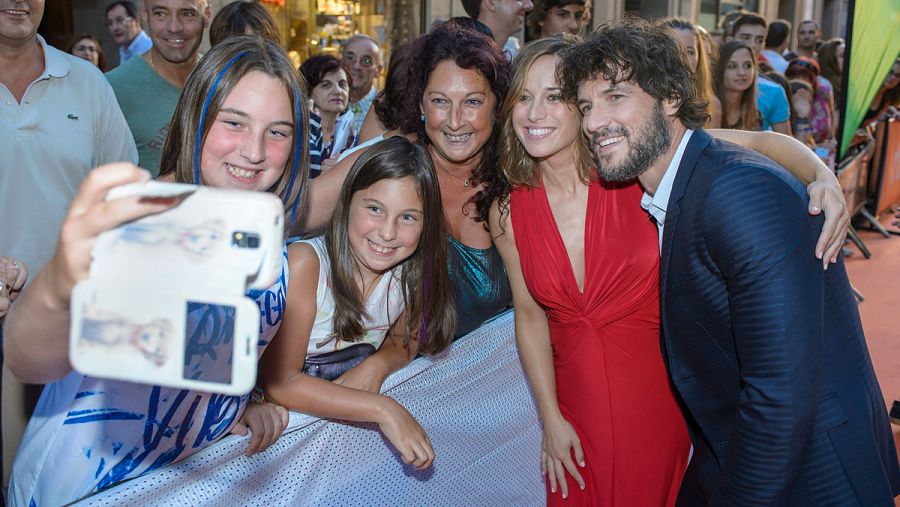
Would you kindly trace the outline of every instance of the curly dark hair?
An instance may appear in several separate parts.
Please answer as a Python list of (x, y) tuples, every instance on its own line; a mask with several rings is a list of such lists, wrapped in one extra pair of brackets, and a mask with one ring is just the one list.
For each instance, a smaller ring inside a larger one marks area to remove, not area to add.
[(414, 70), (414, 66), (411, 57), (415, 53), (416, 40), (405, 43), (393, 49), (391, 53), (385, 81), (385, 85), (375, 98), (372, 106), (378, 119), (386, 130), (392, 130), (399, 129), (405, 117), (414, 117), (419, 114), (419, 104), (412, 100), (407, 88)]
[(699, 96), (691, 69), (686, 59), (686, 54), (668, 28), (654, 25), (638, 18), (627, 18), (623, 21), (603, 23), (581, 44), (562, 52), (558, 79), (562, 86), (563, 95), (567, 100), (576, 101), (579, 85), (585, 81), (600, 78), (614, 83), (631, 81), (656, 100), (670, 100), (680, 103), (676, 115), (687, 128), (694, 129), (702, 128), (707, 120), (706, 103)]
[(551, 9), (555, 8), (563, 8), (569, 5), (575, 4), (584, 7), (587, 0), (534, 0), (534, 7), (532, 11), (527, 13), (525, 21), (527, 33), (531, 40), (535, 40), (542, 37), (542, 29), (540, 24), (546, 20)]
[[(411, 71), (408, 92), (413, 103), (417, 108), (414, 113), (403, 118), (399, 127), (405, 133), (416, 133), (420, 142), (426, 145), (430, 144), (424, 124), (420, 119), (418, 107), (422, 102), (428, 79), (439, 63), (449, 60), (461, 68), (475, 70), (487, 80), (496, 99), (495, 118), (499, 117), (499, 109), (510, 83), (511, 75), (510, 64), (494, 41), (478, 31), (462, 28), (457, 23), (442, 23), (431, 32), (421, 37), (417, 43), (415, 52), (410, 56), (410, 61), (415, 63)], [(482, 221), (487, 229), (490, 207), (496, 196), (508, 191), (508, 183), (499, 169), (498, 135), (499, 129), (494, 126), (492, 133), (482, 149), (481, 159), (469, 182), (475, 185), (484, 184), (483, 188), (473, 198), (477, 212), (476, 221)]]

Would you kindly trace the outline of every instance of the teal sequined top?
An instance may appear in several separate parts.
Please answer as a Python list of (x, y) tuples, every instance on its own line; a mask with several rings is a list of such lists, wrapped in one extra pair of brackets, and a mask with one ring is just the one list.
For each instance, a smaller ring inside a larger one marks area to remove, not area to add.
[(478, 327), (492, 317), (511, 306), (512, 294), (506, 271), (498, 251), (493, 245), (486, 249), (473, 248), (463, 244), (448, 234), (448, 268), (457, 314), (457, 326), (454, 339), (458, 339)]

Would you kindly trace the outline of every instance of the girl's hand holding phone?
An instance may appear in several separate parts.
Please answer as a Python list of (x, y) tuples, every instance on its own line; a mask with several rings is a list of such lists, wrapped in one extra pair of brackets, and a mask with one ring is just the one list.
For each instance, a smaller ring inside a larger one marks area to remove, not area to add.
[(53, 302), (57, 307), (68, 309), (70, 295), (75, 284), (88, 276), (93, 245), (99, 235), (124, 223), (167, 210), (178, 203), (178, 197), (152, 198), (133, 196), (107, 201), (105, 197), (108, 191), (117, 186), (148, 181), (151, 173), (129, 163), (115, 163), (99, 167), (90, 172), (82, 184), (63, 223), (55, 254), (47, 268), (47, 279), (51, 281)]
[(384, 435), (399, 452), (404, 463), (415, 465), (417, 469), (421, 470), (429, 467), (435, 458), (435, 454), (431, 443), (425, 431), (414, 417), (401, 405), (391, 398), (383, 396), (383, 416), (376, 422)]
[(64, 221), (54, 255), (50, 261), (34, 278), (33, 282), (12, 311), (20, 316), (6, 322), (8, 332), (4, 344), (6, 362), (19, 380), (28, 383), (51, 383), (72, 371), (69, 355), (69, 326), (71, 293), (76, 283), (88, 277), (93, 246), (100, 234), (132, 220), (164, 211), (177, 204), (178, 198), (150, 199), (134, 196), (106, 201), (106, 194), (113, 188), (124, 184), (144, 182), (150, 179), (150, 173), (129, 163), (113, 163), (92, 170), (81, 184)]

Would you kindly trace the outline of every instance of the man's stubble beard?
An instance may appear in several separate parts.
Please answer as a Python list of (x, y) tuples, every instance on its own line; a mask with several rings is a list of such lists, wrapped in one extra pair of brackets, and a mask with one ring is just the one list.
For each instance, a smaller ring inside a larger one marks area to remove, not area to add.
[[(657, 100), (650, 117), (639, 125), (637, 131), (630, 131), (622, 127), (614, 129), (605, 129), (594, 134), (591, 141), (592, 149), (597, 167), (604, 180), (609, 181), (627, 181), (634, 180), (648, 169), (664, 154), (671, 144), (672, 136), (672, 129), (665, 115), (661, 101)], [(625, 135), (629, 146), (629, 150), (624, 160), (615, 166), (604, 163), (603, 158), (610, 158), (598, 154), (595, 148), (597, 138), (611, 135)]]

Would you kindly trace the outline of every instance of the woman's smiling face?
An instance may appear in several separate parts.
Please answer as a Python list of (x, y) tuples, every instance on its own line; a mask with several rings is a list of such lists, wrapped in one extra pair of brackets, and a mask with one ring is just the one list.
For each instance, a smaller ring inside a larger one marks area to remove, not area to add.
[(434, 148), (435, 154), (453, 164), (460, 164), (476, 160), (493, 132), (497, 100), (487, 79), (478, 70), (461, 68), (450, 60), (446, 60), (439, 63), (429, 76), (422, 100), (421, 109), (425, 117), (425, 131)]
[(516, 136), (530, 156), (538, 160), (548, 159), (562, 152), (568, 161), (572, 160), (575, 145), (580, 135), (580, 118), (576, 110), (561, 97), (561, 89), (556, 80), (556, 68), (559, 58), (554, 55), (543, 55), (535, 60), (527, 72), (524, 85), (524, 90), (512, 110), (512, 121)]

